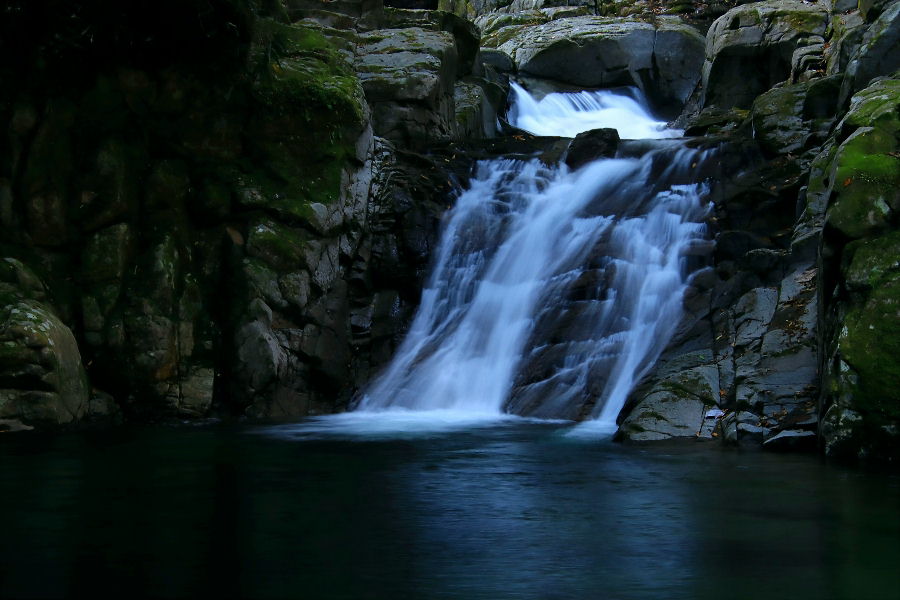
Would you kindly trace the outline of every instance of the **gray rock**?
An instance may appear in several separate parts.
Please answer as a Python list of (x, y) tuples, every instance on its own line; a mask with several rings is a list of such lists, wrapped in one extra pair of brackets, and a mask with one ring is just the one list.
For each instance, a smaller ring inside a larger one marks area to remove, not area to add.
[(893, 2), (865, 32), (859, 48), (853, 55), (848, 63), (841, 100), (846, 100), (853, 93), (868, 86), (872, 79), (879, 76), (889, 75), (900, 68), (900, 2)]
[(775, 312), (777, 300), (777, 290), (773, 288), (756, 288), (741, 297), (734, 309), (736, 330), (735, 346), (748, 346), (759, 342), (768, 328), (770, 322)]
[(508, 73), (515, 70), (515, 65), (511, 57), (506, 53), (500, 50), (492, 48), (483, 48), (480, 52), (480, 57), (485, 65), (490, 65), (499, 72), (504, 73)]
[(27, 425), (16, 419), (0, 419), (0, 432), (7, 433), (35, 430), (34, 427)]
[(711, 437), (715, 419), (706, 419), (707, 410), (716, 405), (718, 379), (716, 369), (710, 366), (701, 366), (677, 371), (670, 377), (655, 382), (647, 393), (640, 389), (636, 394), (639, 398), (619, 426), (619, 438), (637, 441), (661, 440), (676, 437)]
[(795, 51), (816, 37), (820, 39), (825, 34), (828, 21), (828, 12), (819, 4), (809, 4), (796, 0), (767, 0), (735, 7), (714, 22), (707, 36), (706, 56), (702, 71), (702, 107), (713, 105), (723, 109), (734, 107), (749, 107), (757, 95), (771, 88), (773, 84), (789, 79), (791, 73), (791, 60)]
[(457, 82), (454, 89), (455, 126), (453, 136), (457, 139), (477, 139), (495, 136), (497, 128), (497, 112), (489, 94), (485, 90), (485, 85), (492, 85), (485, 81), (470, 80)]

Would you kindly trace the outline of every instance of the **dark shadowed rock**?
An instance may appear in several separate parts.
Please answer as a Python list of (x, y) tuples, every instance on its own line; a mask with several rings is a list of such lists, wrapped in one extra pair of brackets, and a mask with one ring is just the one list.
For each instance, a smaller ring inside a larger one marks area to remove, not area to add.
[(768, 450), (781, 451), (807, 451), (815, 449), (817, 440), (816, 434), (812, 431), (800, 430), (785, 430), (767, 439), (763, 443), (763, 448)]
[(565, 162), (570, 168), (575, 169), (593, 160), (600, 158), (607, 158), (614, 157), (618, 146), (619, 138), (617, 130), (608, 128), (606, 129), (597, 129), (581, 133), (572, 140), (565, 158)]

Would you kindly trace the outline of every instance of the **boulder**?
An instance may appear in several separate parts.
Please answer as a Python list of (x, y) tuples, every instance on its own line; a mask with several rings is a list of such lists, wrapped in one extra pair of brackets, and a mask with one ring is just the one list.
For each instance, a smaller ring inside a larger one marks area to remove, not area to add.
[(634, 441), (646, 441), (659, 440), (677, 437), (711, 437), (715, 419), (706, 419), (707, 411), (716, 406), (718, 395), (718, 378), (715, 367), (701, 366), (682, 370), (668, 378), (657, 381), (649, 392), (641, 397), (621, 423), (618, 438)]
[(770, 156), (781, 154), (800, 154), (809, 147), (817, 147), (827, 136), (831, 126), (834, 122), (841, 79), (838, 75), (797, 84), (776, 87), (760, 95), (753, 103), (750, 114), (754, 137), (759, 141), (762, 148)]
[(390, 101), (419, 101), (432, 108), (436, 107), (441, 94), (449, 93), (457, 72), (457, 57), (453, 35), (446, 32), (425, 30), (421, 28), (375, 30), (360, 37), (361, 45), (354, 66), (360, 78), (367, 100), (371, 103)]
[(478, 139), (495, 135), (498, 121), (496, 107), (499, 103), (499, 97), (504, 96), (500, 88), (485, 81), (474, 78), (456, 82), (453, 95), (455, 115), (453, 133), (454, 139)]
[(851, 239), (871, 236), (890, 228), (896, 211), (900, 209), (900, 159), (894, 154), (898, 147), (898, 139), (881, 128), (861, 127), (841, 144), (832, 163), (831, 177), (832, 183), (832, 200), (826, 214), (826, 224)]
[[(824, 310), (820, 326), (824, 339), (826, 378), (830, 381), (819, 410), (824, 413), (821, 429), (824, 449), (827, 455), (860, 459), (874, 456), (884, 460), (898, 460), (897, 443), (900, 430), (900, 396), (896, 393), (900, 371), (897, 343), (900, 273), (897, 268), (898, 238), (895, 215), (900, 208), (900, 81), (894, 78), (877, 80), (851, 98), (849, 110), (836, 128), (837, 139), (847, 138), (820, 158), (827, 166), (816, 184), (817, 191), (828, 203), (822, 254), (834, 270), (820, 292)], [(890, 14), (890, 7), (882, 15)]]
[(817, 442), (817, 438), (815, 433), (811, 431), (799, 430), (784, 430), (767, 439), (763, 442), (763, 448), (768, 450), (781, 451), (811, 450), (815, 449)]
[(83, 418), (88, 409), (89, 387), (77, 343), (71, 329), (62, 322), (49, 305), (36, 299), (43, 296), (43, 284), (18, 260), (7, 258), (0, 263), (0, 420), (9, 421), (9, 429), (20, 429), (23, 425), (56, 426), (75, 422)]
[(735, 107), (748, 108), (757, 96), (779, 82), (788, 80), (791, 75), (792, 59), (796, 50), (811, 43), (821, 43), (828, 24), (828, 13), (825, 7), (796, 0), (768, 0), (734, 7), (714, 22), (707, 36), (705, 58), (702, 69), (702, 107), (713, 105), (723, 109)]
[(565, 163), (572, 169), (576, 169), (581, 166), (596, 159), (614, 157), (619, 143), (619, 136), (617, 130), (608, 128), (587, 131), (580, 134), (573, 139), (566, 154)]

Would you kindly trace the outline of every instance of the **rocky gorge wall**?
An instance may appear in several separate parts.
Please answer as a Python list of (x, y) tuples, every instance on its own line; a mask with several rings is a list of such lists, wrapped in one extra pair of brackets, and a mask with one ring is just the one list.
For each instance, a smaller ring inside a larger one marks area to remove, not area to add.
[(239, 414), (271, 417), (335, 411), (390, 356), (395, 339), (418, 300), (420, 283), (450, 184), (425, 158), (407, 152), (432, 139), (484, 135), (505, 92), (475, 72), (476, 32), (454, 15), (415, 15), (411, 25), (378, 4), (345, 3), (340, 13), (320, 11), (321, 4), (223, 2), (164, 3), (147, 10), (86, 1), (74, 13), (61, 4), (48, 13), (26, 2), (12, 4), (4, 14), (1, 119), (6, 134), (0, 147), (0, 251), (0, 415), (7, 427), (50, 426), (89, 420), (144, 419)]
[[(0, 416), (9, 428), (115, 418), (200, 417), (216, 414), (291, 416), (338, 410), (390, 355), (415, 303), (438, 223), (455, 180), (465, 179), (473, 157), (542, 155), (550, 162), (575, 151), (568, 140), (534, 138), (503, 123), (507, 79), (512, 76), (538, 90), (636, 85), (655, 107), (717, 156), (709, 227), (715, 243), (696, 251), (704, 267), (693, 277), (679, 334), (629, 399), (618, 436), (634, 441), (696, 436), (777, 449), (820, 448), (830, 456), (895, 460), (900, 446), (896, 299), (900, 156), (900, 2), (768, 0), (754, 3), (542, 1), (440, 3), (440, 11), (384, 7), (378, 0), (260, 2), (219, 1), (157, 7), (183, 18), (156, 23), (138, 8), (111, 9), (104, 2), (84, 3), (82, 13), (44, 21), (23, 1), (5, 15), (2, 43), (19, 58), (3, 62), (0, 117), (8, 134), (0, 146), (0, 301)], [(581, 143), (579, 153), (602, 154), (610, 148)]]

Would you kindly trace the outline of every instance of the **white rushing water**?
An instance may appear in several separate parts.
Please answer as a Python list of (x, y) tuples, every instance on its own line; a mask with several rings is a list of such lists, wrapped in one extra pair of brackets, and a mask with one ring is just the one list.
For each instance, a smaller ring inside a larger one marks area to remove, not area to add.
[[(420, 306), (409, 331), (391, 364), (367, 389), (357, 405), (357, 411), (437, 411), (464, 419), (501, 415), (505, 410), (548, 418), (590, 416), (601, 431), (615, 430), (615, 419), (633, 386), (659, 356), (678, 324), (688, 274), (684, 255), (692, 242), (704, 236), (704, 186), (690, 183), (689, 170), (697, 165), (698, 153), (668, 141), (664, 148), (646, 153), (644, 157), (597, 160), (573, 172), (564, 165), (549, 167), (537, 161), (492, 160), (479, 163), (476, 176), (449, 213)], [(571, 135), (598, 127), (616, 127), (622, 137), (665, 138), (681, 134), (664, 128), (633, 98), (602, 92), (548, 95), (539, 103), (516, 85), (512, 124), (539, 133)], [(542, 326), (563, 310), (573, 287), (589, 270), (606, 283), (586, 299), (593, 309), (575, 322), (576, 335), (566, 343), (564, 358), (532, 370), (533, 358), (557, 342), (558, 332), (541, 333)], [(595, 401), (584, 401), (589, 389), (603, 387)], [(590, 415), (577, 413), (590, 406)]]
[(512, 83), (513, 101), (509, 116), (510, 122), (516, 126), (538, 135), (550, 136), (573, 137), (584, 131), (602, 128), (616, 128), (621, 139), (656, 139), (680, 137), (683, 131), (667, 128), (667, 124), (654, 118), (648, 111), (639, 90), (629, 90), (636, 98), (606, 90), (571, 93), (549, 93), (538, 102), (529, 93), (516, 83)]

